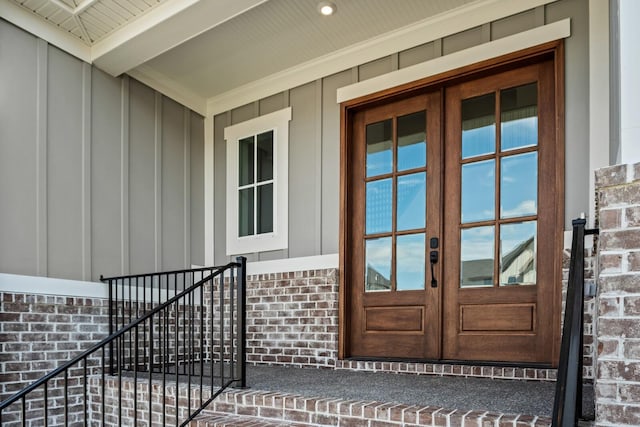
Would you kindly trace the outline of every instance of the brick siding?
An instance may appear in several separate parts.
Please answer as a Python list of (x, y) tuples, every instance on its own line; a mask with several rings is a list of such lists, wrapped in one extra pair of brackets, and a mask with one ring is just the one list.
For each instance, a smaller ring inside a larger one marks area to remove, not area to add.
[(252, 363), (263, 363), (304, 367), (332, 368), (336, 366), (338, 335), (338, 271), (333, 269), (257, 275), (248, 277), (247, 292), (247, 360)]
[(596, 172), (600, 224), (599, 291), (597, 306), (598, 313), (596, 339), (597, 351), (596, 378), (596, 425), (601, 426), (640, 426), (640, 163), (633, 165), (619, 165), (603, 169)]

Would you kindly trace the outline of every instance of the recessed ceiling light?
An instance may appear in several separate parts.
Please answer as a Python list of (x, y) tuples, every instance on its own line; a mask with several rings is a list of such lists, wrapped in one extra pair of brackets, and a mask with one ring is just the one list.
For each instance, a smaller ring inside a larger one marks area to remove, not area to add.
[(318, 5), (317, 9), (322, 15), (327, 16), (334, 14), (336, 11), (336, 6), (333, 2), (327, 1), (321, 1)]

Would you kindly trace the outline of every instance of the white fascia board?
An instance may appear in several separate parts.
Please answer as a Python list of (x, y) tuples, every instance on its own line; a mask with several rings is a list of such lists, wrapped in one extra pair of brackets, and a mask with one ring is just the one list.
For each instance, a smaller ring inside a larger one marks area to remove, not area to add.
[(130, 70), (210, 29), (223, 23), (269, 0), (171, 0), (161, 4), (144, 15), (134, 22), (125, 26), (97, 43), (92, 48), (92, 58), (94, 63), (111, 75), (117, 76)]
[(453, 34), (553, 2), (558, 0), (480, 0), (443, 13), (351, 46), (239, 87), (208, 99), (207, 104), (207, 115), (214, 115), (254, 101), (344, 70)]
[(337, 102), (339, 103), (357, 98), (424, 78), (511, 53), (570, 36), (570, 17), (561, 21), (539, 27), (520, 33), (466, 49), (367, 80), (337, 89)]
[(157, 72), (153, 69), (143, 65), (127, 72), (127, 74), (157, 91), (198, 113), (204, 117), (206, 113), (206, 99), (179, 85), (172, 80)]
[(0, 0), (0, 17), (34, 35), (44, 40), (62, 50), (86, 62), (91, 63), (91, 48), (82, 41), (68, 32), (61, 29), (52, 23), (46, 22), (40, 17), (17, 5), (7, 0)]

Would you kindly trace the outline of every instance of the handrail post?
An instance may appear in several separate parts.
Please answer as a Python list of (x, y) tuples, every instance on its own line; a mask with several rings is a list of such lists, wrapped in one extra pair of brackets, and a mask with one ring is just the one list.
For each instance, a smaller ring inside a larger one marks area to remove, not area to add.
[(562, 336), (562, 340), (552, 419), (552, 427), (574, 427), (577, 421), (582, 415), (582, 384), (584, 317), (584, 239), (586, 234), (597, 234), (597, 230), (585, 230), (586, 220), (582, 218), (572, 220), (573, 231), (571, 256)]
[(236, 258), (236, 260), (239, 265), (237, 272), (238, 279), (237, 282), (237, 293), (238, 291), (237, 303), (238, 311), (237, 315), (238, 347), (238, 366), (239, 372), (238, 374), (239, 388), (247, 388), (246, 377), (246, 320), (247, 316), (246, 311), (246, 275), (246, 257), (241, 256)]

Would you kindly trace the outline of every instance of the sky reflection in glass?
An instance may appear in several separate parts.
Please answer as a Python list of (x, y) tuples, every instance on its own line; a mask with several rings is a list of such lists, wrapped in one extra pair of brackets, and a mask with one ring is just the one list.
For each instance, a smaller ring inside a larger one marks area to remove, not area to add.
[(426, 204), (426, 173), (423, 172), (397, 177), (397, 209), (396, 213), (397, 217), (397, 230), (407, 230), (421, 228), (425, 228)]
[(464, 159), (495, 152), (496, 130), (495, 121), (495, 92), (482, 96), (466, 99), (462, 101), (462, 158)]
[(396, 242), (396, 290), (420, 290), (425, 288), (425, 235), (421, 233), (417, 234), (398, 236)]
[(538, 179), (537, 166), (538, 160), (537, 151), (523, 154), (505, 157), (501, 158), (501, 195), (500, 199), (501, 218), (510, 218), (529, 215), (535, 215), (537, 212), (537, 185)]
[(398, 150), (398, 159), (397, 170), (402, 171), (426, 166), (426, 111), (422, 111), (399, 117), (397, 118)]
[(538, 145), (538, 130), (537, 87), (537, 83), (532, 83), (523, 86), (507, 89), (501, 91), (501, 147), (502, 151)]
[(381, 180), (373, 181), (366, 183), (366, 213), (365, 224), (366, 234), (373, 234), (386, 232), (390, 232), (392, 227), (392, 179), (388, 178)]
[(392, 133), (392, 122), (390, 119), (384, 121), (373, 123), (366, 126), (366, 143), (367, 147), (366, 174), (367, 177), (375, 176), (392, 172), (393, 168)]
[(391, 252), (392, 241), (391, 237), (383, 237), (385, 238), (369, 239), (365, 241), (365, 291), (382, 291), (391, 289)]
[(463, 223), (490, 220), (495, 218), (495, 159), (471, 163), (462, 165), (461, 202), (461, 219)]

